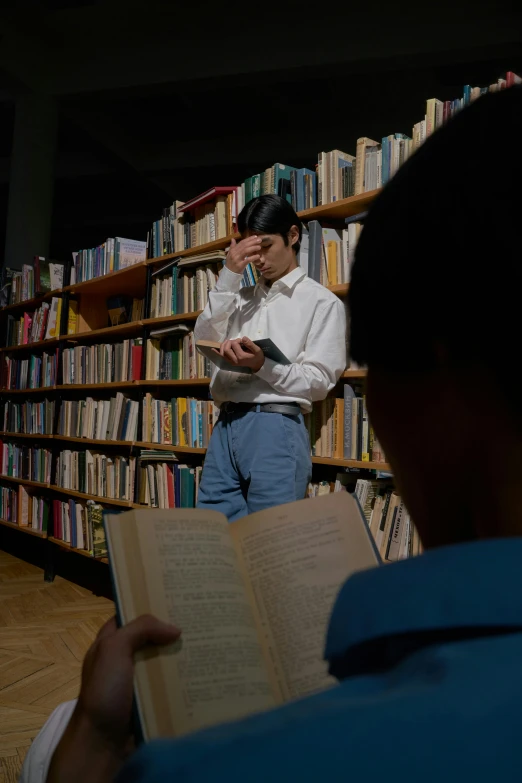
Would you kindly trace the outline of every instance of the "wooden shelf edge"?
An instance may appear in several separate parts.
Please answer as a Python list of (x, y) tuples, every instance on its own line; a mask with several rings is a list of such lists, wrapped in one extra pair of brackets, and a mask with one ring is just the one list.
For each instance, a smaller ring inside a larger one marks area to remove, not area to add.
[(109, 562), (108, 558), (104, 557), (98, 558), (93, 556), (86, 550), (84, 550), (73, 547), (68, 543), (52, 536), (48, 536), (48, 540), (52, 543), (67, 551), (87, 557), (90, 561), (101, 562), (106, 564), (110, 563)]
[(167, 316), (163, 316), (152, 318), (147, 318), (142, 320), (142, 325), (145, 327), (152, 327), (166, 325), (185, 320), (196, 320), (202, 311), (195, 311)]
[(46, 435), (40, 434), (24, 433), (0, 432), (0, 438), (25, 438), (44, 439), (48, 440), (53, 439), (54, 435), (44, 434)]
[(154, 450), (159, 450), (167, 452), (171, 451), (175, 452), (193, 454), (205, 454), (207, 449), (206, 447), (194, 447), (180, 446), (168, 444), (161, 444), (139, 441), (135, 441), (133, 445), (139, 448)]
[(13, 522), (10, 522), (4, 519), (0, 518), (0, 525), (7, 527), (12, 528), (30, 535), (41, 538), (48, 538), (47, 532), (36, 530), (28, 526), (23, 526)]
[(62, 293), (70, 293), (75, 295), (92, 287), (100, 286), (102, 285), (101, 281), (105, 282), (114, 280), (126, 275), (132, 274), (138, 269), (145, 269), (148, 260), (144, 260), (123, 269), (114, 271), (104, 275), (92, 278), (88, 280), (69, 285), (62, 288)]
[(30, 486), (43, 488), (48, 489), (50, 485), (46, 482), (40, 482), (21, 478), (15, 477), (11, 477), (0, 473), (0, 483), (2, 480), (6, 481), (10, 481), (14, 483), (23, 484)]
[(56, 390), (56, 384), (48, 387), (31, 388), (19, 389), (0, 389), (0, 394), (6, 395), (11, 394), (22, 394), (29, 393), (27, 394), (38, 393), (47, 393)]
[(356, 460), (322, 457), (312, 456), (312, 464), (320, 464), (343, 467), (350, 467), (371, 470), (377, 470), (389, 472), (391, 470), (388, 463), (382, 463)]
[(1, 312), (10, 312), (17, 309), (30, 309), (39, 307), (44, 302), (62, 293), (64, 289), (56, 289), (41, 296), (13, 304), (7, 305), (1, 309)]
[(53, 438), (57, 440), (81, 444), (108, 446), (116, 446), (132, 448), (135, 442), (131, 441), (105, 440), (99, 440), (81, 437), (58, 435), (54, 435)]
[(155, 380), (142, 380), (134, 382), (139, 386), (177, 386), (204, 385), (210, 384), (211, 378), (195, 378), (193, 379), (187, 379)]
[(69, 489), (63, 488), (57, 485), (48, 485), (48, 488), (52, 491), (86, 500), (92, 500), (99, 503), (130, 508), (134, 504), (130, 501), (93, 495)]
[(15, 352), (26, 350), (32, 351), (33, 350), (38, 350), (50, 346), (54, 346), (60, 342), (60, 337), (56, 337), (54, 338), (50, 338), (47, 340), (38, 341), (33, 343), (29, 343), (12, 346), (5, 346), (0, 348), (0, 353)]
[(367, 371), (364, 369), (352, 370), (348, 369), (341, 375), (341, 379), (346, 378), (350, 378), (355, 379), (359, 378), (364, 379), (367, 375)]

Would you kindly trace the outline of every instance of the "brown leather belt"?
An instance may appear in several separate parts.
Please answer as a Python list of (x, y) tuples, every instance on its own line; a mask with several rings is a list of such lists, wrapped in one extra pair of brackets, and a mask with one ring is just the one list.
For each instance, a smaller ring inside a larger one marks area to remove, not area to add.
[(220, 407), (220, 413), (232, 413), (263, 412), (276, 413), (293, 416), (298, 416), (301, 412), (299, 404), (295, 402), (283, 403), (263, 403), (223, 402)]

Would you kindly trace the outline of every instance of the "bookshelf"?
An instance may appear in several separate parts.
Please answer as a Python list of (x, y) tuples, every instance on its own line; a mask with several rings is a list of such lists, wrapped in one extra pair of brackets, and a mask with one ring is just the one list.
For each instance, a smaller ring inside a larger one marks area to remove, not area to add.
[[(179, 461), (186, 460), (190, 469), (201, 464), (206, 452), (205, 447), (156, 443), (141, 440), (142, 417), (141, 402), (147, 392), (164, 396), (182, 394), (208, 398), (209, 377), (185, 377), (165, 380), (146, 378), (146, 344), (155, 329), (167, 329), (184, 323), (192, 329), (201, 309), (153, 318), (148, 317), (150, 304), (151, 278), (153, 271), (174, 258), (189, 258), (202, 253), (226, 249), (233, 235), (229, 236), (176, 253), (147, 259), (125, 269), (61, 288), (39, 297), (3, 308), (0, 312), (0, 325), (5, 314), (34, 310), (43, 302), (55, 297), (62, 297), (62, 313), (58, 337), (29, 344), (0, 348), (0, 354), (23, 358), (34, 353), (56, 353), (59, 368), (56, 382), (49, 386), (23, 389), (1, 388), (2, 401), (12, 399), (22, 405), (24, 396), (29, 400), (54, 400), (56, 405), (53, 434), (31, 434), (24, 432), (0, 432), (0, 441), (18, 441), (28, 444), (43, 442), (52, 452), (53, 467), (50, 482), (38, 482), (0, 474), (0, 484), (16, 486), (22, 484), (28, 491), (80, 504), (90, 500), (107, 508), (121, 510), (142, 507), (138, 501), (138, 486), (134, 490), (134, 501), (91, 494), (62, 487), (56, 479), (56, 465), (58, 454), (64, 449), (133, 455), (138, 466), (141, 450), (175, 455)], [(58, 434), (57, 423), (61, 399), (83, 400), (86, 396), (108, 399), (119, 392), (140, 402), (138, 434), (132, 440), (116, 439), (107, 440)], [(63, 351), (78, 346), (112, 345), (137, 338), (142, 339), (143, 353), (140, 378), (100, 383), (63, 383)], [(341, 221), (366, 209), (379, 191), (373, 191), (300, 212), (299, 216), (305, 220), (317, 219)], [(137, 320), (109, 326), (105, 300), (109, 297), (122, 295), (145, 300), (143, 316)], [(368, 471), (390, 471), (386, 463), (328, 457), (313, 456), (312, 461), (322, 472), (350, 468)], [(48, 533), (1, 519), (0, 524), (40, 538), (60, 549), (93, 559), (90, 553), (52, 535), (53, 527), (50, 517)], [(365, 370), (348, 368), (339, 379), (338, 390), (351, 381), (363, 385), (366, 375)], [(67, 308), (71, 299), (77, 302), (76, 332), (68, 334)], [(327, 288), (343, 299), (348, 293), (348, 284), (338, 284)], [(106, 563), (107, 558), (95, 558)]]

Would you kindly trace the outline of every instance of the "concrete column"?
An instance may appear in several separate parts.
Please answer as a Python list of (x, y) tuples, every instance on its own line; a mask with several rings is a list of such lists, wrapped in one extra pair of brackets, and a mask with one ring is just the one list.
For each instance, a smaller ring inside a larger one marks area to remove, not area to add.
[(20, 269), (24, 263), (32, 263), (34, 254), (48, 257), (53, 203), (54, 171), (58, 112), (56, 103), (52, 97), (36, 94), (26, 94), (17, 98), (10, 169), (9, 194), (4, 262), (5, 266)]

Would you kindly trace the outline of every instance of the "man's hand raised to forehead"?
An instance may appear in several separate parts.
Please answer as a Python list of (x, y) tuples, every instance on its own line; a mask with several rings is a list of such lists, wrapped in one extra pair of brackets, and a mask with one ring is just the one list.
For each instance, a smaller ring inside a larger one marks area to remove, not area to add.
[(254, 263), (260, 260), (261, 240), (258, 236), (250, 236), (238, 242), (234, 239), (232, 239), (230, 248), (227, 255), (226, 262), (226, 266), (229, 270), (238, 274), (242, 274), (249, 263)]

